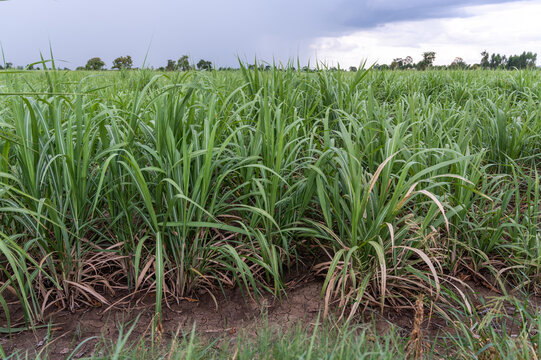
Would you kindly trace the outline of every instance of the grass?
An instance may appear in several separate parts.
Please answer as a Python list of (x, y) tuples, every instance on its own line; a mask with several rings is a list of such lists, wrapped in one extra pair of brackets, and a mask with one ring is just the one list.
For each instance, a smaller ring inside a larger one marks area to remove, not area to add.
[[(265, 291), (280, 297), (287, 291), (284, 278), (291, 269), (317, 259), (313, 271), (326, 279), (322, 291), (328, 309), (340, 308), (349, 319), (366, 306), (381, 308), (411, 308), (420, 293), (441, 309), (464, 303), (457, 285), (464, 276), (495, 286), (499, 282), (528, 294), (539, 294), (541, 223), (539, 164), (541, 160), (540, 72), (536, 71), (447, 71), (403, 72), (364, 70), (353, 73), (325, 70), (307, 74), (288, 67), (264, 71), (243, 67), (237, 72), (158, 73), (147, 69), (127, 72), (0, 71), (0, 301), (8, 327), (41, 323), (49, 310), (107, 303), (120, 290), (135, 294), (156, 293), (157, 330), (163, 301), (240, 286), (248, 297), (258, 298)], [(11, 319), (8, 304), (16, 298), (23, 311), (23, 318)]]
[[(158, 339), (133, 333), (139, 319), (126, 323), (119, 323), (117, 335), (81, 338), (62, 351), (66, 359), (78, 358), (85, 359), (274, 359), (446, 359), (539, 359), (541, 355), (539, 333), (541, 319), (538, 312), (529, 312), (522, 302), (510, 296), (491, 299), (484, 310), (470, 318), (470, 325), (458, 318), (452, 331), (443, 330), (429, 337), (424, 334), (422, 328), (415, 325), (412, 331), (405, 333), (404, 329), (391, 324), (385, 332), (377, 334), (375, 321), (362, 326), (343, 323), (337, 326), (336, 322), (315, 320), (312, 324), (301, 323), (289, 328), (271, 326), (263, 316), (255, 326), (255, 332), (245, 330), (233, 335), (219, 335), (215, 337), (204, 337), (197, 330), (196, 324), (171, 334), (171, 340)], [(16, 352), (5, 358), (13, 360), (55, 358), (59, 353), (51, 353), (47, 342), (38, 352), (24, 351)], [(56, 340), (48, 335), (51, 345)], [(418, 319), (419, 312), (414, 316)]]
[[(234, 338), (220, 337), (213, 340), (205, 340), (196, 335), (196, 327), (184, 334), (177, 332), (173, 341), (165, 343), (149, 342), (148, 339), (131, 336), (135, 322), (120, 328), (118, 338), (113, 340), (104, 338), (87, 340), (97, 340), (91, 355), (84, 359), (206, 359), (252, 359), (256, 358), (265, 359), (349, 359), (354, 358), (377, 359), (391, 359), (398, 354), (405, 356), (406, 350), (403, 344), (396, 342), (398, 338), (396, 330), (392, 329), (387, 336), (375, 336), (367, 329), (354, 327), (339, 329), (333, 329), (327, 325), (316, 324), (311, 332), (307, 332), (302, 326), (296, 326), (288, 330), (276, 330), (266, 327), (263, 322), (260, 330), (256, 336), (245, 333), (239, 335)], [(46, 349), (39, 354), (23, 353), (14, 354), (6, 359), (49, 359)], [(81, 348), (76, 347), (66, 353), (67, 360), (77, 355)], [(330, 335), (341, 335), (338, 341)]]

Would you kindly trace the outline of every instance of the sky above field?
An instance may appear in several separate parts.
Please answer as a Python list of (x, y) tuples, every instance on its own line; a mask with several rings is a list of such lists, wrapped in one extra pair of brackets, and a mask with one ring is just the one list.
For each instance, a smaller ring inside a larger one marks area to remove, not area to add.
[(436, 64), (448, 64), (457, 56), (469, 63), (479, 62), (482, 50), (510, 55), (527, 51), (537, 52), (541, 59), (541, 28), (538, 24), (541, 13), (541, 0), (518, 1), (504, 0), (299, 0), (239, 0), (235, 1), (213, 0), (202, 1), (166, 0), (145, 1), (139, 0), (0, 0), (0, 39), (7, 61), (21, 66), (39, 60), (40, 51), (48, 56), (51, 43), (55, 58), (65, 60), (60, 66), (72, 68), (85, 64), (88, 58), (100, 56), (110, 68), (113, 58), (129, 54), (134, 60), (136, 66), (141, 66), (148, 52), (147, 65), (164, 66), (168, 59), (176, 59), (187, 53), (195, 63), (201, 58), (212, 61), (217, 66), (237, 66), (237, 56), (244, 60), (253, 62), (254, 56), (267, 61), (284, 61), (299, 57), (302, 63), (321, 61), (331, 65), (352, 66), (366, 60), (370, 63), (390, 63), (393, 58), (411, 56), (418, 62), (423, 51), (436, 51)]

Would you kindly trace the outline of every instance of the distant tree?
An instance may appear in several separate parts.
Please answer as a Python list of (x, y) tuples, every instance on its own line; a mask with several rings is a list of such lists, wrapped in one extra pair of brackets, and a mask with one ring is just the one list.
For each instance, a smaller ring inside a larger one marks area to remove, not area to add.
[(401, 58), (394, 58), (390, 65), (391, 70), (392, 69), (400, 69), (402, 67), (403, 63), (403, 59)]
[(405, 67), (406, 66), (412, 66), (413, 64), (413, 58), (411, 56), (407, 56), (404, 60)]
[(428, 65), (432, 65), (435, 59), (436, 55), (436, 53), (432, 51), (431, 52), (427, 52), (423, 53), (423, 58), (430, 64)]
[(535, 67), (537, 54), (529, 52), (524, 52), (520, 55), (513, 55), (508, 58), (506, 66), (507, 69), (520, 69), (531, 68)]
[(486, 50), (481, 53), (482, 57), (479, 65), (483, 68), (487, 68), (490, 66), (489, 59), (489, 54)]
[(177, 64), (177, 69), (183, 71), (187, 71), (191, 70), (191, 66), (189, 62), (189, 56), (187, 55), (183, 55), (182, 57), (178, 59)]
[(436, 52), (430, 51), (428, 52), (424, 52), (423, 55), (423, 60), (422, 60), (417, 64), (417, 68), (420, 70), (424, 70), (432, 66), (435, 59)]
[(81, 70), (85, 70), (86, 68), (82, 66), (80, 66), (75, 69), (80, 71)]
[(413, 68), (413, 58), (410, 56), (408, 56), (404, 58), (395, 58), (391, 64), (390, 67), (393, 69), (409, 69)]
[(523, 56), (525, 56), (525, 63), (527, 68), (534, 68), (536, 67), (537, 53), (527, 52), (529, 53), (523, 53)]
[(402, 61), (402, 69), (410, 69), (414, 67), (413, 64), (413, 58), (410, 56), (406, 56)]
[(509, 57), (496, 53), (491, 54), (489, 59), (489, 54), (485, 51), (480, 54), (484, 57), (481, 60), (480, 66), (484, 68), (497, 69), (517, 69), (534, 68), (536, 65), (537, 54), (530, 52), (524, 52), (519, 55), (510, 55)]
[(4, 69), (2, 65), (0, 65), (0, 70), (3, 70)]
[(206, 61), (203, 59), (201, 59), (197, 64), (197, 68), (200, 70), (211, 70), (212, 68), (212, 64), (210, 61)]
[(30, 64), (26, 66), (26, 69), (29, 70), (34, 70), (34, 64)]
[(99, 57), (96, 57), (89, 59), (85, 67), (88, 70), (103, 70), (105, 65), (105, 63)]
[(165, 71), (165, 69), (162, 65), (162, 67), (160, 67), (156, 70), (161, 71)]
[(449, 68), (454, 69), (466, 69), (468, 68), (468, 64), (460, 57), (456, 57), (450, 65)]
[(173, 71), (177, 70), (177, 63), (174, 61), (170, 59), (168, 59), (167, 62), (167, 64), (165, 68), (166, 71)]
[(133, 63), (132, 59), (130, 55), (126, 55), (128, 56), (120, 57), (116, 58), (113, 62), (112, 70), (113, 69), (131, 69), (133, 65)]
[(521, 69), (526, 67), (525, 64), (524, 59), (522, 58), (518, 55), (510, 55), (505, 66), (508, 69)]
[(350, 72), (357, 72), (357, 67), (353, 66), (350, 66), (349, 69)]
[(9, 62), (7, 62), (6, 64), (5, 62), (5, 67), (6, 71), (8, 69), (12, 69), (13, 67), (13, 63)]
[(507, 59), (505, 55), (501, 56), (503, 55), (493, 53), (490, 58), (489, 67), (492, 69), (502, 68), (506, 67), (507, 63)]

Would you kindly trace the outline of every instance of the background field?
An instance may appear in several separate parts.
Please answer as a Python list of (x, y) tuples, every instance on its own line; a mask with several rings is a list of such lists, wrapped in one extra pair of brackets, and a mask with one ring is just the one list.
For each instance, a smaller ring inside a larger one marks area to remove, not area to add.
[[(510, 289), (522, 299), (539, 295), (541, 262), (541, 210), (539, 180), (541, 157), (541, 73), (537, 70), (511, 71), (383, 71), (379, 70), (299, 72), (291, 68), (263, 70), (243, 68), (239, 71), (161, 72), (146, 70), (109, 72), (59, 71), (5, 71), (0, 74), (0, 303), (4, 328), (28, 326), (46, 321), (51, 310), (106, 306), (119, 295), (155, 296), (154, 330), (160, 331), (163, 304), (239, 288), (248, 300), (287, 296), (291, 272), (321, 276), (322, 318), (332, 311), (341, 320), (357, 318), (363, 309), (415, 309), (421, 294), (424, 305), (448, 320), (474, 318), (476, 305), (468, 290), (471, 280), (507, 297)], [(533, 349), (539, 317), (525, 309), (519, 337), (526, 348)], [(481, 349), (487, 344), (472, 336), (471, 348)], [(15, 303), (23, 316), (9, 316)]]

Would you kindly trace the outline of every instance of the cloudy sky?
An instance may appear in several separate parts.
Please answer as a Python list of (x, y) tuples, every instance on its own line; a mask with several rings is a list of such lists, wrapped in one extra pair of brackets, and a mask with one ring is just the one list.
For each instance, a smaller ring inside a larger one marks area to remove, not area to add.
[(237, 56), (252, 62), (255, 56), (268, 61), (274, 59), (284, 62), (289, 59), (299, 57), (303, 63), (321, 61), (331, 65), (338, 63), (344, 67), (357, 64), (364, 59), (369, 62), (390, 63), (394, 57), (412, 56), (418, 62), (423, 51), (436, 51), (436, 64), (449, 64), (457, 55), (469, 63), (479, 62), (481, 50), (506, 54), (520, 53), (524, 50), (536, 52), (541, 56), (541, 0), (514, 1), (510, 0), (243, 0), (208, 0), (204, 1), (166, 0), (9, 0), (0, 2), (0, 41), (7, 61), (21, 66), (39, 60), (40, 51), (47, 55), (51, 43), (55, 58), (66, 60), (65, 66), (72, 68), (84, 64), (89, 57), (99, 56), (110, 66), (113, 58), (130, 53), (137, 66), (141, 66), (148, 50), (147, 65), (163, 66), (168, 59), (176, 59), (188, 53), (194, 61), (204, 58), (220, 66), (236, 65)]

